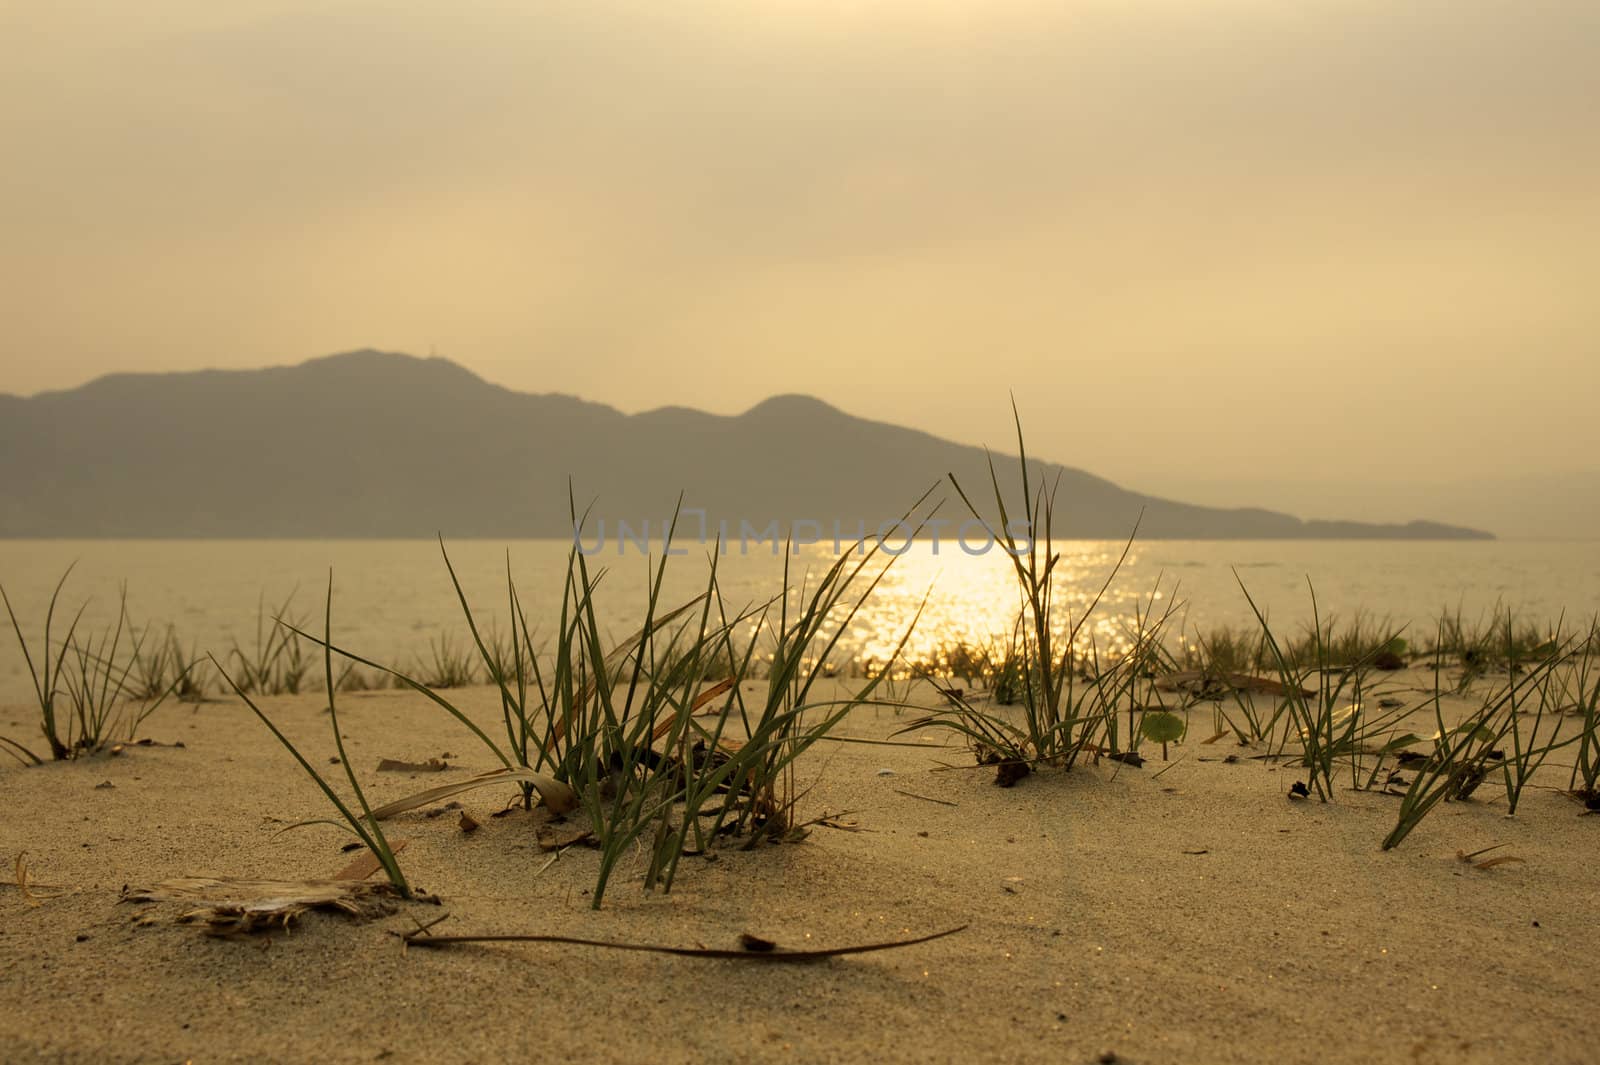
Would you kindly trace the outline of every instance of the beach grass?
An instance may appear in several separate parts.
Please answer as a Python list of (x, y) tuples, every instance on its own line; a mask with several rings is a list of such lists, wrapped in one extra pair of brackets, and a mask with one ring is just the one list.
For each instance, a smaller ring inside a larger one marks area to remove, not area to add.
[[(981, 763), (996, 765), (996, 783), (1011, 785), (1042, 764), (1069, 770), (1084, 752), (1114, 756), (1135, 753), (1141, 734), (1138, 717), (1144, 710), (1131, 696), (1140, 678), (1152, 679), (1166, 656), (1163, 633), (1178, 609), (1170, 598), (1164, 613), (1138, 612), (1129, 645), (1120, 655), (1102, 654), (1097, 640), (1084, 630), (1125, 562), (1138, 531), (1136, 526), (1103, 584), (1081, 612), (1075, 614), (1056, 599), (1059, 555), (1053, 531), (1057, 484), (1047, 484), (1042, 473), (1036, 480), (1030, 470), (1020, 417), (1014, 408), (1020, 475), (1020, 514), (1015, 519), (992, 454), (988, 462), (989, 492), (997, 520), (992, 523), (952, 473), (948, 481), (974, 519), (982, 523), (1012, 563), (1012, 580), (1021, 605), (1009, 646), (1002, 657), (988, 656), (993, 705), (966, 692), (947, 692), (946, 704), (908, 724), (902, 733), (940, 726), (964, 737)], [(1129, 729), (1119, 735), (1119, 713), (1129, 710)], [(1015, 714), (997, 709), (1015, 704)]]
[(274, 695), (295, 694), (309, 689), (315, 665), (294, 637), (293, 628), (304, 622), (289, 609), (297, 590), (292, 590), (275, 612), (268, 613), (264, 591), (257, 603), (254, 640), (247, 646), (234, 639), (226, 657), (232, 668), (226, 681), (230, 687), (255, 695)]
[[(573, 543), (557, 607), (542, 619), (551, 638), (537, 645), (507, 553), (499, 617), (483, 622), (441, 536), (439, 551), (469, 638), (463, 643), (444, 627), (406, 672), (364, 657), (332, 641), (332, 575), (319, 636), (291, 611), (293, 592), (273, 613), (258, 599), (254, 642), (205, 659), (304, 767), (400, 889), (409, 891), (344, 751), (337, 716), (337, 693), (391, 686), (419, 693), (460, 722), (501, 767), (474, 785), (516, 784), (525, 808), (577, 823), (599, 852), (592, 904), (598, 907), (631, 854), (646, 889), (671, 890), (684, 856), (796, 839), (804, 834), (796, 762), (860, 706), (911, 707), (913, 679), (932, 682), (936, 694), (899, 732), (939, 728), (955, 733), (1008, 786), (1044, 766), (1067, 770), (1085, 758), (1136, 765), (1194, 741), (1190, 718), (1200, 703), (1214, 703), (1210, 744), (1229, 734), (1265, 763), (1305, 770), (1298, 794), (1331, 803), (1341, 789), (1395, 795), (1401, 800), (1383, 849), (1394, 848), (1443, 803), (1472, 801), (1488, 781), (1501, 783), (1507, 815), (1517, 815), (1530, 788), (1561, 770), (1571, 796), (1593, 807), (1600, 798), (1600, 619), (1576, 630), (1531, 622), (1501, 605), (1469, 623), (1459, 609), (1439, 616), (1431, 639), (1412, 642), (1401, 627), (1370, 613), (1325, 617), (1309, 577), (1310, 621), (1284, 636), (1234, 571), (1255, 626), (1177, 630), (1189, 607), (1160, 579), (1131, 609), (1113, 640), (1091, 621), (1130, 554), (1137, 525), (1096, 593), (1074, 611), (1060, 594), (1062, 550), (1052, 532), (1057, 487), (1030, 467), (1018, 417), (1019, 490), (1009, 489), (991, 457), (985, 507), (951, 475), (950, 486), (1009, 558), (1008, 587), (1020, 605), (1008, 632), (939, 645), (911, 663), (903, 656), (914, 618), (888, 660), (865, 668), (843, 652), (843, 640), (896, 556), (868, 543), (840, 553), (819, 575), (790, 571), (799, 550), (785, 543), (782, 582), (769, 600), (733, 605), (724, 600), (715, 548), (699, 593), (677, 604), (664, 601), (671, 537), (652, 559), (633, 635), (614, 642), (601, 622), (606, 572)], [(0, 748), (27, 766), (94, 753), (134, 731), (166, 698), (203, 695), (197, 660), (184, 652), (176, 630), (132, 626), (124, 588), (113, 624), (92, 633), (64, 603), (70, 565), (54, 586), (36, 639), (0, 591), (31, 679), (44, 747), (36, 753), (21, 737), (0, 738)], [(258, 697), (325, 690), (350, 791), (345, 799), (267, 718)], [(487, 681), (499, 696), (499, 722), (482, 726), (448, 692)], [(831, 677), (860, 677), (844, 696), (817, 698), (814, 684)], [(571, 802), (550, 803), (553, 786), (570, 790)], [(1431, 671), (1432, 687), (1406, 687)], [(321, 649), (321, 679), (308, 648)]]
[[(58, 716), (56, 703), (68, 657), (56, 651), (52, 643), (52, 631), (62, 591), (76, 563), (68, 566), (52, 591), (44, 620), (37, 664), (22, 627), (2, 584), (0, 594), (27, 667), (35, 696), (42, 731), (51, 759), (62, 760), (70, 757), (73, 749), (70, 738), (64, 735)], [(14, 738), (0, 738), (9, 753), (28, 764), (41, 764), (43, 759)], [(68, 625), (63, 644), (71, 642), (87, 603), (78, 608)]]
[[(412, 890), (400, 867), (394, 851), (373, 811), (348, 756), (338, 718), (338, 688), (332, 662), (332, 623), (333, 577), (330, 571), (325, 605), (323, 638), (317, 642), (321, 645), (331, 730), (342, 766), (360, 812), (359, 816), (323, 776), (252, 698), (252, 692), (213, 657), (212, 664), (224, 681), (268, 729), (314, 782), (340, 815), (343, 825), (356, 835), (378, 861), (390, 883), (402, 898), (412, 898)], [(285, 623), (285, 631), (292, 631), (292, 627)]]
[(1561, 676), (1558, 711), (1572, 715), (1577, 719), (1577, 736), (1574, 760), (1569, 777), (1568, 790), (1586, 802), (1600, 804), (1600, 619), (1591, 620), (1586, 641), (1575, 656), (1573, 667)]
[[(119, 739), (132, 740), (141, 724), (189, 679), (190, 669), (174, 661), (154, 677), (138, 677), (135, 670), (150, 659), (144, 648), (149, 629), (138, 630), (129, 621), (126, 587), (122, 588), (114, 621), (108, 628), (92, 632), (81, 624), (88, 602), (81, 604), (58, 642), (52, 636), (61, 595), (73, 567), (69, 565), (54, 587), (46, 611), (36, 662), (21, 624), (2, 586), (0, 592), (29, 674), (39, 718), (39, 725), (50, 759), (59, 761), (100, 753)], [(40, 765), (46, 760), (15, 737), (0, 737), (0, 748), (24, 765)]]
[(480, 682), (484, 676), (492, 677), (495, 670), (503, 668), (504, 664), (489, 654), (485, 654), (485, 668), (481, 671), (475, 663), (472, 650), (444, 632), (430, 639), (427, 656), (418, 660), (415, 671), (424, 684), (433, 689), (465, 688)]
[(1372, 695), (1368, 678), (1377, 657), (1394, 646), (1398, 635), (1389, 630), (1367, 631), (1357, 624), (1340, 639), (1333, 628), (1324, 625), (1317, 604), (1315, 590), (1308, 579), (1313, 621), (1297, 647), (1285, 647), (1273, 633), (1266, 617), (1236, 572), (1241, 590), (1256, 617), (1281, 686), (1282, 706), (1293, 739), (1299, 743), (1301, 764), (1307, 768), (1309, 789), (1322, 802), (1332, 797), (1337, 763), (1349, 758), (1353, 778), (1360, 776), (1359, 754), (1370, 732), (1383, 729), (1384, 722), (1373, 722), (1365, 700)]
[[(639, 629), (615, 645), (606, 640), (597, 605), (604, 575), (573, 545), (550, 646), (536, 649), (508, 557), (505, 575), (505, 628), (493, 634), (480, 620), (441, 537), (440, 553), (470, 637), (470, 650), (451, 651), (448, 670), (409, 674), (358, 655), (332, 642), (330, 623), (319, 638), (291, 619), (282, 619), (285, 631), (323, 649), (328, 685), (336, 687), (331, 661), (336, 654), (423, 695), (460, 722), (504, 768), (484, 779), (521, 783), (526, 808), (542, 796), (556, 820), (576, 819), (600, 852), (590, 904), (600, 907), (623, 859), (642, 850), (644, 888), (670, 891), (685, 852), (707, 853), (726, 845), (749, 847), (799, 838), (795, 761), (874, 695), (885, 674), (866, 679), (847, 697), (817, 698), (813, 687), (820, 677), (837, 675), (839, 641), (890, 565), (875, 546), (841, 554), (819, 577), (791, 575), (786, 564), (782, 589), (769, 601), (730, 609), (722, 597), (713, 550), (703, 592), (672, 607), (662, 601), (670, 550), (653, 560)], [(468, 673), (487, 677), (499, 696), (503, 741), (495, 739), (445, 693), (449, 683)], [(361, 813), (336, 800), (343, 821), (373, 829), (361, 837), (377, 853), (383, 844), (376, 820), (351, 774)], [(558, 808), (547, 800), (551, 787), (570, 789), (571, 803)], [(298, 752), (294, 754), (332, 800), (334, 792)], [(379, 816), (412, 807), (403, 799), (378, 811)], [(898, 657), (911, 630), (908, 626), (890, 661)], [(228, 677), (240, 697), (251, 694)]]

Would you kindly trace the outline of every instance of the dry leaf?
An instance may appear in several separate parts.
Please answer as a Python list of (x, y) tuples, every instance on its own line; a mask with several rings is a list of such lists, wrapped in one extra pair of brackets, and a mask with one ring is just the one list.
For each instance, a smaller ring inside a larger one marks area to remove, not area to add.
[[(689, 713), (693, 714), (710, 701), (733, 687), (734, 682), (733, 678), (727, 678), (696, 696), (689, 708)], [(681, 713), (670, 716), (656, 727), (652, 734), (652, 740), (658, 741), (671, 732), (681, 718)]]
[(381, 820), (478, 788), (507, 783), (529, 783), (539, 794), (543, 805), (553, 813), (560, 814), (566, 813), (578, 807), (578, 795), (572, 788), (547, 775), (531, 769), (513, 767), (500, 769), (434, 788), (387, 804), (372, 811), (373, 820)]
[(718, 696), (731, 689), (734, 685), (734, 678), (729, 677), (696, 696), (691, 707), (691, 712), (697, 714), (703, 713), (708, 714), (715, 714), (716, 710), (701, 710), (705, 705)]
[(463, 834), (469, 834), (476, 831), (480, 827), (480, 823), (466, 810), (462, 810), (459, 819), (459, 826)]

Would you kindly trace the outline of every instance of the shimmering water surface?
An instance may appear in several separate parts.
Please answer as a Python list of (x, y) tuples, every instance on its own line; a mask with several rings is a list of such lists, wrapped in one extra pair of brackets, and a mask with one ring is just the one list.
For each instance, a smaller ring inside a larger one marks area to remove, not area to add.
[[(51, 590), (66, 566), (77, 561), (63, 595), (64, 609), (89, 601), (83, 624), (93, 627), (112, 621), (123, 583), (134, 622), (176, 626), (184, 644), (223, 655), (235, 640), (247, 644), (255, 639), (258, 605), (264, 596), (269, 613), (292, 594), (292, 611), (318, 620), (329, 569), (334, 573), (334, 641), (386, 664), (411, 665), (438, 635), (465, 636), (460, 609), (436, 543), (420, 541), (96, 541), (0, 541), (0, 579), (27, 633), (37, 642)], [(1309, 576), (1322, 613), (1348, 620), (1357, 612), (1408, 624), (1425, 639), (1439, 613), (1458, 610), (1473, 620), (1500, 602), (1534, 620), (1587, 617), (1600, 608), (1600, 542), (1405, 542), (1159, 541), (1135, 545), (1084, 633), (1107, 645), (1121, 639), (1139, 606), (1179, 604), (1170, 630), (1175, 634), (1217, 625), (1254, 623), (1235, 571), (1275, 624), (1291, 630), (1310, 619)], [(980, 643), (1009, 632), (1019, 606), (1007, 556), (997, 551), (973, 558), (952, 545), (919, 543), (896, 559), (841, 646), (854, 659), (884, 658), (928, 598), (909, 647), (918, 656), (956, 640)], [(531, 625), (548, 632), (555, 628), (569, 545), (567, 541), (461, 542), (449, 549), (475, 610), (504, 629), (506, 553)], [(620, 639), (635, 628), (642, 613), (651, 565), (631, 544), (620, 558), (614, 545), (591, 562), (607, 569), (598, 603), (602, 620)], [(1057, 598), (1076, 617), (1097, 593), (1123, 551), (1122, 543), (1061, 543)], [(784, 560), (762, 544), (747, 555), (728, 554), (717, 562), (723, 597), (731, 609), (767, 599), (781, 589)], [(702, 591), (709, 565), (705, 548), (693, 547), (669, 564), (665, 599), (676, 602)], [(0, 634), (0, 702), (21, 702), (30, 692), (22, 657), (9, 627)], [(793, 582), (822, 573), (833, 557), (830, 545), (818, 545), (789, 560)]]

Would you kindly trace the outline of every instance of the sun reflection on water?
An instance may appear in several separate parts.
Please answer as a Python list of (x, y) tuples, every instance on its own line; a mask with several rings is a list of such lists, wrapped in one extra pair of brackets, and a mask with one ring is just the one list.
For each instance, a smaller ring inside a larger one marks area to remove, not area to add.
[[(1174, 651), (1221, 626), (1254, 633), (1258, 625), (1240, 586), (1243, 582), (1280, 634), (1296, 634), (1309, 622), (1312, 581), (1324, 622), (1364, 616), (1412, 625), (1407, 637), (1425, 644), (1443, 607), (1471, 621), (1501, 603), (1535, 623), (1591, 613), (1600, 598), (1600, 572), (1593, 544), (1279, 541), (1136, 541), (1115, 581), (1078, 633), (1077, 649), (1113, 653), (1130, 645), (1140, 612), (1176, 610), (1164, 638)], [(65, 597), (75, 610), (86, 603), (82, 632), (111, 625), (125, 583), (134, 620), (159, 632), (175, 624), (184, 646), (219, 653), (255, 638), (259, 605), (292, 599), (293, 615), (314, 616), (331, 570), (337, 575), (333, 622), (343, 644), (374, 660), (409, 668), (437, 640), (466, 641), (459, 601), (433, 541), (0, 541), (0, 578), (27, 631), (36, 639), (56, 581), (68, 565), (76, 564)], [(909, 661), (954, 667), (975, 656), (1004, 654), (1021, 606), (1010, 558), (997, 549), (971, 557), (956, 544), (921, 541), (895, 560), (842, 638), (830, 662), (844, 672), (887, 659), (921, 607), (924, 611), (906, 646)], [(559, 623), (570, 541), (452, 541), (451, 557), (479, 620), (491, 634), (505, 632), (507, 554), (537, 643), (544, 647)], [(1058, 542), (1054, 611), (1057, 638), (1081, 621), (1124, 548), (1123, 542)], [(607, 572), (595, 604), (604, 638), (621, 641), (638, 630), (657, 559), (610, 551), (590, 563)], [(782, 586), (785, 558), (765, 549), (718, 559), (718, 580), (729, 615), (767, 602)], [(705, 590), (710, 562), (702, 546), (670, 561), (661, 600), (677, 606)], [(21, 705), (32, 696), (31, 680), (17, 644), (9, 632), (0, 643), (0, 706)], [(812, 588), (836, 557), (819, 543), (788, 559), (792, 589), (806, 577)], [(851, 591), (865, 593), (877, 563)]]
[[(1011, 641), (1024, 606), (1011, 557), (997, 549), (983, 555), (969, 555), (946, 547), (936, 553), (929, 543), (918, 543), (888, 564), (875, 591), (854, 618), (842, 643), (855, 667), (871, 670), (890, 660), (913, 620), (917, 623), (905, 645), (902, 661), (942, 671), (950, 669), (952, 654), (987, 653), (999, 660)], [(1058, 543), (1059, 558), (1052, 575), (1052, 634), (1061, 641), (1077, 626), (1074, 651), (1119, 654), (1135, 640), (1141, 616), (1166, 607), (1172, 583), (1145, 572), (1138, 549), (1130, 551), (1118, 569), (1122, 545), (1093, 542)], [(834, 555), (822, 549), (807, 557), (813, 567), (830, 564)]]

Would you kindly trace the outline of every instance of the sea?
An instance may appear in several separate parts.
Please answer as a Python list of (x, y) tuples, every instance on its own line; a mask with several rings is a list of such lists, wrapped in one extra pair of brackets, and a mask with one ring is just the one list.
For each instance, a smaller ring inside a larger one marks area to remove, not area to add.
[[(0, 584), (37, 666), (52, 594), (62, 580), (50, 637), (57, 646), (80, 608), (79, 641), (104, 639), (125, 603), (131, 631), (145, 632), (150, 645), (172, 632), (187, 655), (212, 654), (226, 663), (235, 646), (247, 651), (269, 635), (273, 616), (285, 616), (320, 634), (330, 587), (333, 643), (387, 666), (410, 670), (441, 644), (466, 648), (468, 630), (445, 552), (482, 631), (509, 633), (507, 587), (513, 582), (537, 646), (557, 630), (573, 543), (569, 540), (477, 541), (339, 540), (0, 540)], [(1296, 634), (1314, 619), (1343, 626), (1359, 618), (1426, 646), (1443, 614), (1477, 625), (1501, 608), (1538, 625), (1586, 625), (1600, 609), (1600, 542), (1490, 541), (1249, 541), (1058, 542), (1052, 576), (1058, 628), (1077, 627), (1079, 644), (1114, 650), (1158, 617), (1176, 648), (1219, 626), (1254, 626), (1258, 608), (1276, 633)], [(912, 660), (931, 659), (950, 645), (1001, 648), (1014, 630), (1020, 606), (1012, 557), (998, 547), (975, 554), (958, 544), (919, 541), (867, 558), (844, 551), (847, 569), (862, 564), (829, 629), (840, 636), (832, 661), (838, 669), (881, 666), (901, 646)], [(703, 592), (713, 571), (728, 615), (810, 595), (839, 556), (831, 543), (804, 546), (795, 553), (766, 542), (718, 553), (713, 546), (677, 546), (663, 569), (660, 544), (587, 544), (585, 562), (599, 579), (594, 602), (602, 629), (619, 641), (637, 631), (656, 580), (662, 606), (674, 606)], [(0, 629), (0, 705), (22, 705), (32, 697), (32, 681), (10, 623)]]

